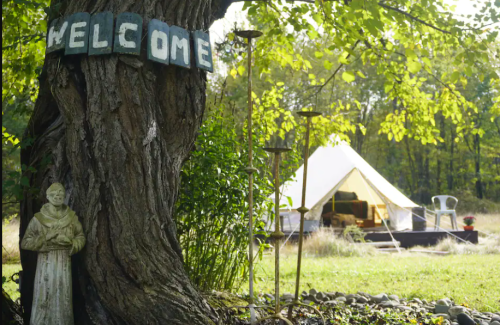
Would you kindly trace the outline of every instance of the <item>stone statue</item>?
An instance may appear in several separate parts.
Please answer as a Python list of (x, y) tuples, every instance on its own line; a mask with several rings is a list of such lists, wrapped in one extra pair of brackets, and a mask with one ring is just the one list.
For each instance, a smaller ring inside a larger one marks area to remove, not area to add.
[(64, 204), (65, 194), (65, 187), (59, 183), (54, 183), (46, 191), (48, 201), (34, 217), (30, 222), (21, 243), (21, 248), (38, 252), (37, 266), (34, 285), (33, 305), (30, 325), (71, 325), (75, 322), (73, 318), (72, 297), (71, 256), (81, 250), (85, 244), (85, 239), (81, 225), (74, 211)]

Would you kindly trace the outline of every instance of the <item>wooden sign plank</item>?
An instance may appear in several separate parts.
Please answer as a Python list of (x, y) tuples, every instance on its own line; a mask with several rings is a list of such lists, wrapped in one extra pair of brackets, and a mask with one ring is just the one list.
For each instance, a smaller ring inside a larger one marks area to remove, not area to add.
[(117, 16), (114, 39), (114, 45), (113, 52), (135, 55), (139, 55), (140, 53), (142, 33), (142, 27), (143, 21), (141, 16), (137, 14), (128, 12), (124, 12)]
[(66, 44), (65, 33), (68, 28), (68, 21), (62, 17), (58, 19), (54, 19), (51, 23), (48, 30), (47, 37), (47, 45), (46, 52), (47, 54), (55, 51), (64, 49)]
[(210, 39), (208, 34), (200, 30), (193, 32), (194, 45), (194, 49), (195, 57), (196, 67), (213, 73), (213, 63), (211, 46)]
[(112, 54), (113, 26), (114, 21), (112, 12), (107, 11), (92, 15), (90, 22), (89, 45), (89, 49), (88, 54), (92, 55)]
[(66, 34), (66, 38), (65, 55), (79, 54), (88, 52), (88, 42), (90, 19), (90, 14), (85, 12), (80, 13), (76, 13), (72, 15), (68, 18), (68, 29), (65, 34)]
[(169, 64), (169, 27), (167, 24), (156, 19), (152, 19), (148, 25), (148, 36), (147, 59), (158, 62), (167, 65)]
[(169, 39), (171, 48), (170, 55), (170, 62), (171, 64), (187, 68), (190, 68), (190, 41), (189, 32), (179, 27), (175, 26), (170, 26), (170, 34)]

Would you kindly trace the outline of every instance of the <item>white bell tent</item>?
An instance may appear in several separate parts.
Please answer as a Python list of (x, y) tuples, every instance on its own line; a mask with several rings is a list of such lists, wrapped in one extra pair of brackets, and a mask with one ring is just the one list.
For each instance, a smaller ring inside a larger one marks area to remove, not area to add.
[[(305, 228), (311, 230), (318, 227), (324, 205), (328, 202), (337, 191), (356, 192), (358, 200), (367, 201), (369, 207), (368, 218), (374, 222), (382, 218), (390, 220), (390, 227), (394, 230), (404, 230), (412, 227), (411, 209), (418, 206), (392, 185), (372, 167), (353, 149), (345, 141), (340, 141), (334, 136), (337, 144), (318, 148), (310, 157), (308, 162), (307, 189), (305, 206), (310, 210), (305, 216), (306, 224)], [(287, 208), (281, 208), (280, 215), (284, 216), (283, 221), (284, 230), (292, 231), (296, 229), (300, 219), (300, 214), (296, 211), (301, 205), (303, 176), (304, 166), (301, 166), (292, 180), (283, 185), (283, 190), (280, 203), (282, 207), (286, 204)], [(289, 205), (289, 198), (291, 198), (293, 207)], [(268, 224), (274, 230), (274, 225)]]

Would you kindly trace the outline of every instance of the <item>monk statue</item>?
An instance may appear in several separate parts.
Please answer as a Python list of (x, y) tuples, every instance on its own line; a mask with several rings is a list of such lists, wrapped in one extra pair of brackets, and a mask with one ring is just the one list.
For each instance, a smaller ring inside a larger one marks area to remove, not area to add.
[(74, 211), (64, 204), (65, 194), (65, 187), (59, 183), (54, 183), (46, 191), (48, 201), (34, 217), (30, 222), (21, 243), (21, 248), (38, 252), (37, 265), (34, 286), (33, 304), (30, 325), (73, 325), (72, 290), (71, 256), (81, 250), (85, 244), (85, 239), (81, 225)]

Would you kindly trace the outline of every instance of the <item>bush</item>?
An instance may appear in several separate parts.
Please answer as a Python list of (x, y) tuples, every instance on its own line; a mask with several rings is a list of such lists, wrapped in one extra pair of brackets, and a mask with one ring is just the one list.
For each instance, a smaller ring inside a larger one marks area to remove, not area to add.
[[(181, 186), (175, 212), (175, 218), (180, 244), (183, 251), (185, 268), (194, 284), (203, 291), (216, 290), (230, 290), (247, 276), (248, 258), (248, 176), (244, 169), (248, 164), (248, 146), (244, 136), (239, 136), (231, 118), (222, 117), (222, 111), (216, 110), (209, 116), (200, 129), (196, 143), (196, 148), (189, 161), (184, 164), (181, 174)], [(267, 177), (265, 163), (268, 156), (254, 137), (254, 166), (260, 171), (254, 174), (254, 234), (258, 233), (256, 229), (264, 228), (262, 217), (267, 208), (268, 196), (273, 192)]]

